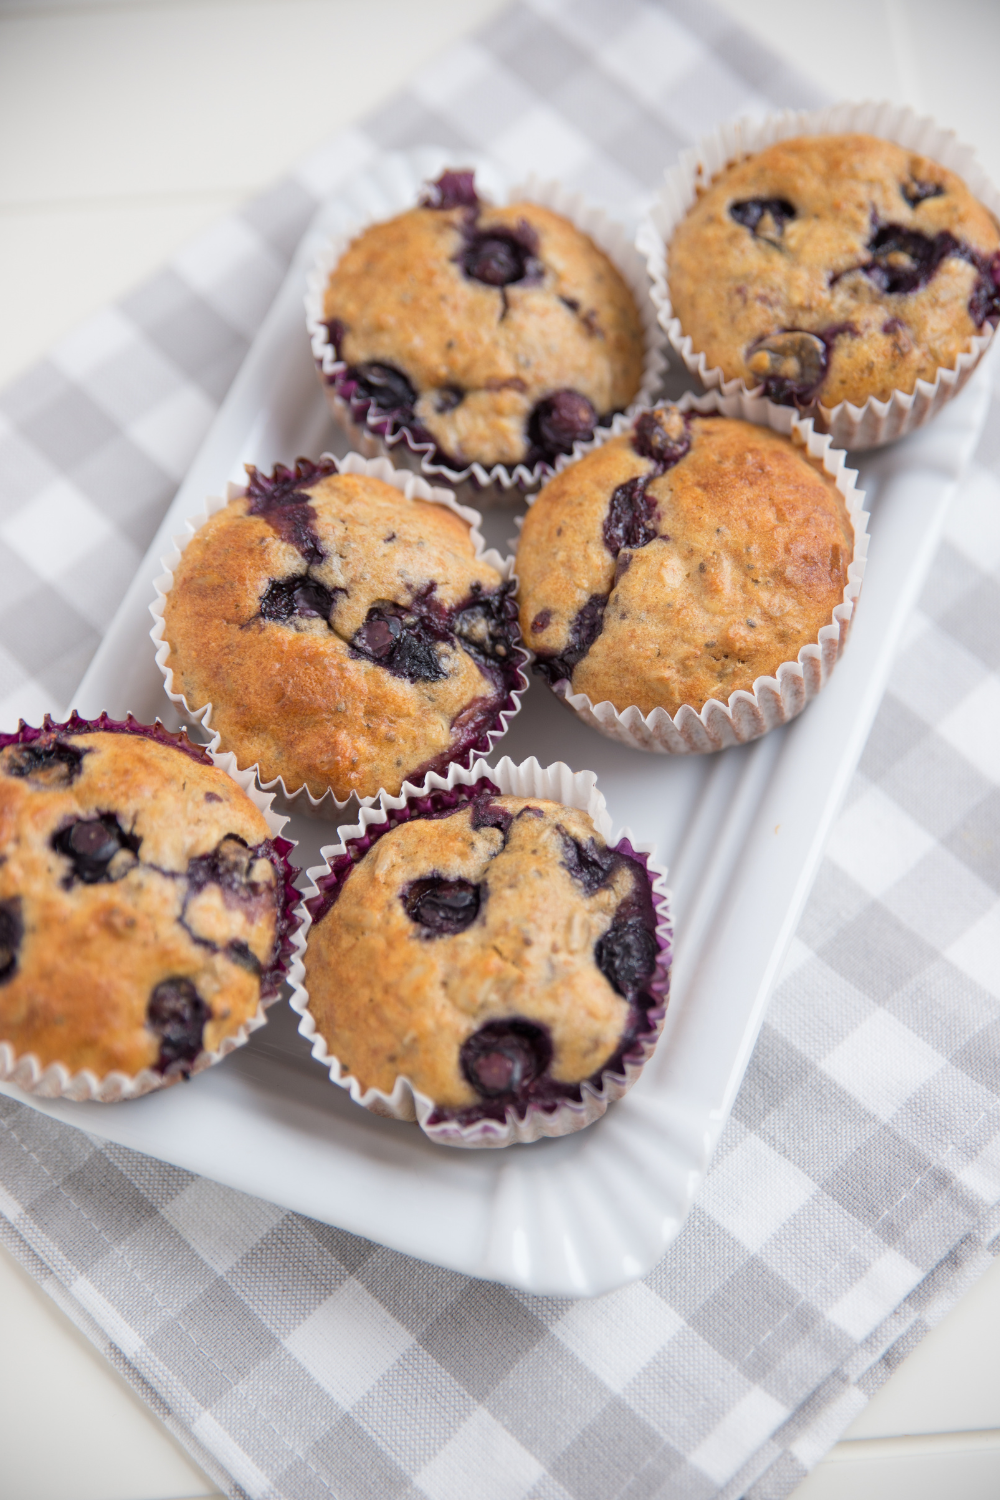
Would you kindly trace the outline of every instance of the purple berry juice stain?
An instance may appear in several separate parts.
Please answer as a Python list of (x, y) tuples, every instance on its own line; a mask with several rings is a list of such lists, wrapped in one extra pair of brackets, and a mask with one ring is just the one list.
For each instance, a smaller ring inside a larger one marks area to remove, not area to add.
[(315, 530), (316, 516), (305, 487), (338, 473), (336, 466), (333, 462), (314, 463), (300, 458), (292, 470), (282, 464), (276, 465), (272, 475), (263, 475), (254, 466), (248, 465), (248, 514), (263, 518), (281, 538), (296, 549), (308, 564), (320, 563), (326, 557)]
[(587, 653), (602, 630), (604, 613), (609, 597), (608, 593), (591, 596), (574, 618), (566, 647), (559, 654), (538, 654), (533, 665), (533, 671), (540, 675), (553, 686), (559, 681), (571, 678), (574, 667)]

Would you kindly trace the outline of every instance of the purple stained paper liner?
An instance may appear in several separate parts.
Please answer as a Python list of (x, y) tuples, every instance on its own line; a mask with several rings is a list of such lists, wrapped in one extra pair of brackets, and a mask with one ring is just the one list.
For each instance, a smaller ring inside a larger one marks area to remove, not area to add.
[[(318, 373), (335, 419), (361, 451), (368, 455), (391, 454), (397, 463), (417, 469), (427, 478), (473, 491), (480, 505), (492, 504), (507, 492), (532, 491), (558, 466), (558, 459), (485, 466), (475, 461), (459, 467), (438, 449), (434, 438), (414, 420), (376, 406), (369, 396), (361, 396), (337, 348), (335, 321), (325, 321), (323, 302), (328, 277), (350, 242), (362, 229), (415, 207), (422, 193), (437, 186), (427, 181), (427, 168), (405, 154), (393, 155), (366, 182), (365, 216), (349, 233), (337, 235), (322, 251), (310, 275), (306, 297), (307, 326)], [(649, 297), (649, 283), (643, 260), (621, 227), (577, 194), (571, 194), (558, 183), (531, 176), (525, 184), (512, 188), (507, 201), (532, 201), (559, 213), (592, 239), (614, 264), (631, 290), (643, 325), (645, 352), (641, 383), (626, 411), (632, 413), (653, 400), (668, 364), (663, 353), (665, 340)], [(599, 418), (595, 433), (608, 431), (608, 422)], [(471, 176), (468, 172), (451, 172), (455, 179)]]
[(485, 1103), (460, 1111), (440, 1110), (401, 1076), (391, 1094), (367, 1088), (344, 1071), (317, 1028), (309, 1008), (303, 973), (291, 1003), (301, 1018), (299, 1030), (313, 1043), (313, 1055), (328, 1068), (332, 1081), (348, 1089), (354, 1101), (377, 1114), (418, 1123), (427, 1135), (440, 1144), (472, 1148), (502, 1146), (570, 1133), (592, 1123), (632, 1086), (656, 1045), (666, 1013), (672, 952), (672, 932), (665, 872), (627, 829), (612, 839), (610, 821), (593, 772), (574, 773), (563, 764), (542, 768), (534, 758), (517, 766), (505, 757), (495, 769), (481, 762), (468, 771), (452, 766), (447, 779), (431, 774), (421, 787), (406, 786), (398, 798), (381, 797), (381, 807), (362, 810), (361, 823), (338, 829), (339, 843), (322, 850), (326, 863), (307, 871), (314, 883), (302, 900), (303, 924), (296, 939), (301, 957), (305, 954), (310, 926), (326, 918), (355, 866), (384, 834), (408, 820), (443, 816), (485, 794), (547, 799), (587, 811), (608, 847), (639, 863), (647, 876), (657, 956), (655, 969), (642, 994), (648, 1003), (635, 1007), (617, 1049), (595, 1075), (567, 1088), (565, 1095), (510, 1105)]
[(41, 726), (35, 727), (20, 719), (18, 730), (10, 733), (0, 732), (0, 751), (12, 744), (32, 744), (43, 738), (60, 734), (112, 733), (123, 734), (136, 734), (182, 751), (195, 760), (204, 764), (213, 764), (211, 757), (205, 748), (190, 740), (185, 730), (175, 733), (167, 730), (158, 719), (153, 725), (143, 725), (129, 713), (124, 720), (114, 720), (105, 712), (94, 720), (87, 720), (78, 715), (74, 709), (66, 721), (56, 722), (49, 714), (45, 715)]
[(187, 1070), (166, 1072), (148, 1068), (133, 1076), (116, 1071), (100, 1078), (88, 1069), (73, 1073), (61, 1063), (42, 1065), (33, 1054), (16, 1055), (11, 1044), (0, 1039), (0, 1078), (12, 1082), (27, 1092), (50, 1098), (65, 1097), (78, 1101), (119, 1102), (165, 1087), (214, 1065), (249, 1039), (250, 1034), (266, 1023), (265, 1008), (275, 1000), (296, 959), (294, 938), (301, 921), (297, 908), (300, 896), (295, 884), (298, 871), (287, 858), (296, 846), (280, 834), (287, 819), (271, 811), (272, 798), (258, 791), (251, 775), (239, 774), (231, 757), (219, 755), (191, 741), (184, 730), (177, 733), (167, 730), (159, 720), (150, 725), (141, 723), (131, 714), (117, 721), (106, 713), (89, 720), (72, 711), (66, 721), (55, 721), (46, 713), (40, 727), (31, 726), (20, 719), (17, 731), (0, 734), (0, 752), (15, 744), (33, 745), (44, 739), (100, 733), (138, 735), (179, 751), (203, 765), (214, 766), (234, 780), (267, 820), (270, 836), (252, 852), (269, 861), (280, 876), (281, 904), (276, 923), (275, 955), (261, 974), (260, 1002), (256, 1015), (230, 1036), (223, 1039), (216, 1051), (203, 1050)]

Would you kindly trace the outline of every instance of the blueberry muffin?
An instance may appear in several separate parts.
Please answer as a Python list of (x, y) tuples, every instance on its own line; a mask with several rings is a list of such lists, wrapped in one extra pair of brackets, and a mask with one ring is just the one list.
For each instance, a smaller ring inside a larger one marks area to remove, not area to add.
[(73, 719), (0, 737), (0, 1037), (18, 1057), (33, 1053), (42, 1068), (61, 1062), (72, 1074), (87, 1068), (100, 1080), (116, 1070), (133, 1077), (148, 1068), (168, 1082), (189, 1074), (206, 1052), (219, 1052), (277, 991), (288, 955), (290, 877), (284, 855), (292, 846), (270, 838), (265, 818), (237, 784), (186, 739), (128, 721)]
[(552, 685), (563, 681), (595, 703), (610, 701), (619, 712), (634, 704), (645, 714), (658, 707), (673, 715), (685, 703), (698, 712), (712, 698), (724, 700), (790, 660), (830, 622), (833, 608), (842, 602), (854, 548), (853, 526), (834, 481), (788, 439), (765, 428), (715, 415), (684, 415), (668, 405), (638, 417), (630, 432), (609, 441), (557, 475), (542, 491), (525, 519), (517, 555), (521, 620), (525, 641), (536, 654), (535, 669)]
[(279, 465), (271, 477), (250, 468), (248, 489), (203, 525), (183, 553), (163, 610), (173, 684), (193, 711), (212, 703), (212, 726), (243, 767), (257, 763), (262, 782), (282, 777), (290, 793), (305, 785), (317, 799), (331, 787), (337, 799), (398, 791), (403, 783), (488, 746), (515, 689), (523, 685), (516, 606), (500, 573), (476, 556), (468, 524), (444, 505), (412, 499), (371, 474), (338, 473), (334, 462), (301, 462), (292, 470)]
[(530, 201), (494, 208), (479, 200), (471, 172), (446, 172), (417, 208), (365, 229), (342, 254), (325, 287), (322, 315), (341, 370), (329, 377), (338, 394), (350, 400), (354, 420), (375, 419), (409, 431), (415, 442), (433, 444), (439, 461), (459, 470), (476, 461), (483, 466), (550, 463), (635, 399), (642, 379), (645, 337), (635, 299), (614, 265), (590, 238), (561, 215)]
[(342, 857), (309, 904), (313, 919), (305, 959), (309, 1010), (329, 1049), (362, 1087), (390, 1094), (400, 1075), (435, 1105), (427, 1124), (505, 1119), (509, 1109), (521, 1118), (532, 1104), (552, 1111), (565, 1101), (579, 1101), (584, 1081), (599, 1089), (603, 1076), (624, 1073), (624, 1058), (640, 1060), (662, 1017), (666, 980), (658, 944), (650, 875), (628, 844), (609, 849), (585, 813), (550, 801), (498, 795), (490, 783), (427, 800), (409, 820), (367, 830), (372, 845)]
[(918, 378), (933, 383), (939, 368), (952, 369), (972, 338), (1000, 320), (1000, 230), (995, 219), (953, 172), (899, 145), (860, 133), (787, 139), (726, 168), (700, 196), (674, 234), (668, 252), (670, 298), (685, 334), (726, 379), (740, 378), (778, 403), (831, 408), (845, 400), (861, 407), (870, 396), (886, 401), (895, 390), (912, 394)]

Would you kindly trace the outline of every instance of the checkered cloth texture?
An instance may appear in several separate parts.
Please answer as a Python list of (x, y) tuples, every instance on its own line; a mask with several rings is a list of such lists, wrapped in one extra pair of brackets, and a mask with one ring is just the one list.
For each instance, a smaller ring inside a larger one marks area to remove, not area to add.
[[(712, 1170), (679, 1239), (645, 1280), (592, 1302), (537, 1298), (440, 1270), (75, 1131), (0, 1095), (0, 1236), (229, 1495), (294, 1500), (651, 1500), (775, 1500), (790, 1493), (884, 1379), (989, 1262), (1000, 1225), (1000, 405), (997, 399), (798, 934)], [(142, 290), (88, 323), (0, 399), (0, 726), (65, 708), (318, 203), (378, 151), (425, 141), (486, 149), (520, 172), (537, 166), (621, 210), (654, 184), (680, 147), (726, 116), (818, 102), (813, 91), (706, 5), (631, 0), (535, 0), (515, 6), (424, 71), (408, 92), (307, 160), (296, 174), (201, 239)]]

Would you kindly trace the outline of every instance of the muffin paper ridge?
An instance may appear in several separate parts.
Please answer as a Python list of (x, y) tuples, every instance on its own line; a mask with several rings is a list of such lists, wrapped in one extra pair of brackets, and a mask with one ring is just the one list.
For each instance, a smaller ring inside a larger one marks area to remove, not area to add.
[[(321, 848), (324, 863), (307, 869), (310, 886), (304, 891), (298, 911), (301, 921), (293, 939), (297, 960), (293, 966), (291, 1008), (300, 1016), (299, 1033), (312, 1043), (312, 1056), (328, 1070), (331, 1081), (349, 1092), (353, 1101), (377, 1115), (415, 1123), (436, 1143), (463, 1148), (503, 1147), (571, 1133), (594, 1122), (632, 1087), (653, 1051), (663, 1027), (668, 1000), (673, 937), (667, 869), (652, 858), (652, 846), (634, 838), (629, 828), (614, 832), (594, 771), (574, 772), (561, 761), (543, 768), (534, 757), (517, 765), (505, 756), (494, 767), (480, 758), (469, 768), (452, 765), (446, 777), (432, 771), (419, 785), (405, 783), (398, 797), (380, 793), (379, 806), (362, 808), (358, 823), (337, 827), (338, 843)], [(399, 820), (392, 817), (415, 803), (439, 796), (469, 800), (461, 794), (484, 782), (501, 795), (545, 798), (586, 812), (609, 847), (627, 846), (647, 869), (656, 913), (657, 964), (650, 986), (659, 1002), (646, 1013), (652, 1029), (638, 1036), (623, 1057), (622, 1073), (606, 1073), (597, 1088), (588, 1079), (581, 1084), (581, 1099), (547, 1106), (529, 1104), (522, 1118), (509, 1106), (504, 1123), (487, 1118), (465, 1126), (453, 1120), (431, 1122), (435, 1103), (400, 1075), (390, 1094), (374, 1088), (364, 1089), (329, 1049), (308, 1008), (304, 959), (312, 917), (308, 906), (324, 893), (323, 882), (353, 862), (352, 846), (366, 848)]]
[[(698, 186), (707, 185), (729, 164), (792, 136), (859, 132), (885, 139), (926, 156), (955, 173), (996, 218), (1000, 220), (1000, 194), (976, 159), (974, 149), (959, 142), (956, 134), (908, 107), (868, 100), (860, 103), (841, 102), (818, 111), (782, 111), (758, 121), (745, 118), (723, 125), (681, 154), (677, 165), (667, 170), (656, 201), (640, 225), (635, 246), (645, 257), (660, 324), (689, 371), (707, 387), (745, 403), (762, 403), (779, 415), (797, 410), (771, 402), (739, 377), (726, 380), (720, 367), (709, 368), (707, 357), (697, 349), (672, 308), (667, 277), (667, 249), (673, 233), (696, 199)], [(886, 402), (871, 396), (861, 407), (845, 400), (830, 409), (818, 403), (802, 410), (814, 419), (818, 431), (828, 432), (838, 447), (860, 450), (881, 446), (919, 428), (962, 389), (993, 340), (995, 330), (987, 323), (982, 333), (970, 337), (968, 349), (960, 353), (953, 368), (939, 367), (934, 382), (918, 379), (912, 393), (895, 390)]]
[[(420, 441), (407, 429), (376, 413), (373, 406), (351, 401), (337, 380), (346, 363), (337, 359), (323, 315), (323, 299), (329, 275), (351, 241), (368, 226), (414, 207), (430, 172), (429, 159), (447, 164), (457, 153), (440, 148), (426, 148), (421, 151), (393, 154), (372, 173), (365, 203), (367, 218), (359, 215), (349, 231), (334, 236), (321, 251), (308, 276), (305, 302), (307, 327), (319, 376), (335, 419), (364, 454), (392, 453), (396, 461), (416, 468), (424, 477), (473, 490), (480, 505), (494, 504), (506, 491), (536, 489), (554, 468), (543, 461), (532, 466), (495, 464), (488, 470), (476, 461), (457, 471), (434, 459), (435, 444)], [(664, 334), (658, 322), (643, 258), (622, 226), (577, 193), (532, 174), (523, 182), (511, 186), (504, 201), (527, 199), (562, 215), (593, 240), (611, 259), (631, 290), (643, 325), (645, 348), (641, 386), (627, 409), (630, 414), (652, 401), (667, 367)], [(502, 167), (477, 160), (476, 173), (486, 170), (491, 183), (504, 181)]]
[[(202, 513), (185, 521), (186, 533), (173, 537), (174, 549), (159, 560), (164, 571), (154, 582), (156, 597), (149, 607), (154, 623), (149, 633), (156, 649), (156, 662), (164, 678), (165, 692), (172, 702), (207, 733), (214, 736), (209, 747), (218, 752), (222, 735), (211, 726), (212, 702), (192, 708), (183, 694), (174, 691), (172, 668), (167, 664), (170, 648), (165, 636), (165, 605), (181, 555), (201, 527), (233, 499), (245, 494), (245, 487), (229, 483), (224, 496), (208, 496)], [(513, 576), (513, 557), (504, 557), (494, 548), (487, 548), (480, 527), (482, 518), (479, 512), (458, 502), (451, 490), (431, 486), (413, 470), (397, 469), (388, 457), (365, 458), (353, 451), (341, 459), (324, 453), (322, 460), (335, 464), (339, 474), (371, 475), (401, 491), (407, 499), (415, 498), (445, 506), (468, 524), (476, 559), (489, 565), (507, 582)], [(306, 784), (289, 789), (282, 776), (263, 782), (257, 763), (244, 769), (264, 791), (272, 794), (286, 811), (326, 820), (353, 803), (368, 807), (377, 801), (380, 793), (338, 799), (330, 787), (317, 799)], [(530, 653), (520, 644), (519, 686), (511, 690), (496, 716), (497, 724), (482, 735), (488, 743), (465, 752), (462, 759), (473, 760), (492, 751), (509, 727), (510, 720), (518, 713), (529, 682), (525, 672)], [(235, 753), (228, 752), (237, 767)]]
[[(701, 396), (688, 392), (674, 404), (680, 412), (715, 413), (769, 427), (802, 446), (811, 458), (820, 462), (842, 496), (854, 531), (855, 543), (842, 602), (834, 607), (830, 624), (821, 627), (816, 642), (802, 646), (795, 661), (781, 662), (774, 675), (757, 677), (750, 691), (739, 689), (725, 701), (710, 698), (699, 712), (684, 704), (673, 717), (660, 707), (644, 715), (635, 704), (619, 711), (609, 700), (594, 704), (587, 694), (574, 694), (567, 678), (556, 683), (551, 690), (580, 718), (605, 736), (636, 749), (663, 754), (707, 753), (752, 741), (795, 718), (826, 683), (847, 642), (864, 575), (869, 541), (865, 493), (857, 488), (857, 471), (847, 467), (847, 453), (833, 446), (832, 435), (816, 431), (812, 418), (800, 418), (793, 408), (779, 407), (765, 399), (708, 392)], [(587, 451), (629, 430), (632, 423), (619, 416), (609, 434)]]
[[(287, 858), (297, 845), (282, 836), (288, 817), (273, 810), (274, 797), (258, 788), (252, 772), (239, 770), (232, 754), (218, 754), (212, 745), (202, 747), (189, 740), (185, 729), (178, 733), (166, 729), (158, 718), (153, 725), (143, 724), (129, 712), (124, 720), (113, 720), (104, 712), (95, 720), (84, 719), (72, 710), (66, 722), (54, 722), (47, 713), (39, 729), (20, 721), (16, 732), (0, 735), (0, 750), (14, 743), (30, 743), (46, 732), (82, 733), (93, 732), (133, 733), (174, 746), (199, 760), (217, 766), (237, 784), (264, 817), (278, 857), (276, 865), (282, 883), (283, 907), (277, 931), (278, 947), (268, 971), (278, 981), (269, 995), (262, 994), (256, 1013), (213, 1051), (203, 1050), (190, 1066), (191, 1077), (218, 1063), (249, 1040), (249, 1036), (267, 1023), (266, 1011), (277, 999), (282, 978), (291, 982), (301, 966), (295, 939), (300, 922), (298, 911), (299, 893), (293, 884), (298, 872)], [(0, 1078), (28, 1093), (47, 1098), (65, 1097), (75, 1102), (119, 1103), (177, 1084), (184, 1075), (178, 1073), (168, 1076), (148, 1067), (133, 1075), (116, 1070), (100, 1078), (89, 1068), (72, 1073), (62, 1062), (43, 1065), (34, 1053), (18, 1054), (10, 1043), (0, 1040)]]

